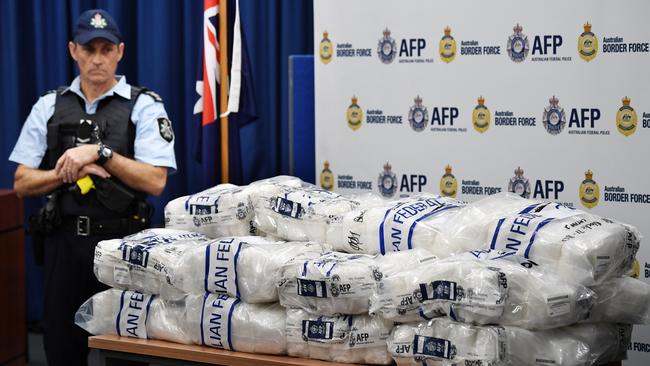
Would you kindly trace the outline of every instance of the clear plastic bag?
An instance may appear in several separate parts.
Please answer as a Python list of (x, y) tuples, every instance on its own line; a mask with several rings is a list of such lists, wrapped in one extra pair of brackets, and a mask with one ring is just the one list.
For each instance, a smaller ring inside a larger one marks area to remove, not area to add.
[(232, 237), (213, 240), (201, 246), (194, 247), (184, 252), (175, 265), (171, 273), (171, 284), (183, 292), (188, 293), (225, 293), (232, 297), (237, 297), (248, 303), (278, 302), (278, 297), (276, 285), (279, 279), (279, 270), (284, 263), (300, 253), (313, 252), (317, 255), (321, 255), (327, 249), (324, 245), (313, 243), (291, 242), (273, 242), (260, 237)]
[(513, 254), (493, 251), (474, 251), (461, 255), (439, 260), (423, 260), (417, 265), (382, 279), (377, 289), (370, 298), (370, 313), (376, 313), (397, 322), (416, 321), (446, 314), (455, 320), (476, 324), (497, 324), (517, 326), (529, 329), (547, 329), (569, 325), (586, 318), (595, 301), (595, 294), (584, 286), (567, 281), (524, 258)]
[(350, 315), (334, 317), (315, 315), (299, 309), (287, 309), (286, 331), (288, 352), (290, 356), (324, 360), (329, 361), (349, 363), (378, 364), (391, 364), (392, 360), (386, 346), (386, 342), (393, 325), (390, 321), (377, 317), (373, 317), (366, 315)]
[(186, 299), (186, 322), (193, 343), (242, 352), (276, 354), (286, 354), (287, 350), (285, 329), (286, 325), (286, 310), (276, 303), (262, 304), (248, 304), (224, 295), (214, 294), (206, 294), (204, 295), (189, 295)]
[(629, 324), (650, 324), (650, 285), (640, 280), (625, 276), (610, 279), (591, 289), (597, 293), (597, 301), (587, 320), (589, 322), (607, 322)]
[(455, 216), (455, 212), (466, 203), (449, 198), (426, 193), (423, 193), (409, 198), (391, 201), (376, 202), (372, 200), (364, 200), (359, 208), (344, 214), (340, 220), (331, 223), (327, 232), (327, 241), (335, 250), (350, 253), (372, 254), (393, 252), (416, 248), (422, 248), (439, 256), (448, 256), (451, 251), (445, 247), (439, 237), (441, 230)]
[(561, 366), (590, 365), (607, 363), (624, 359), (631, 335), (631, 326), (603, 323), (574, 325), (566, 327), (548, 330), (532, 331), (510, 326), (476, 326), (455, 322), (446, 318), (436, 318), (426, 322), (396, 325), (387, 341), (389, 350), (399, 365), (423, 365), (487, 364), (497, 366), (536, 366), (542, 364), (549, 364)]
[(278, 285), (279, 299), (282, 306), (300, 308), (313, 313), (326, 315), (351, 314), (363, 314), (368, 313), (369, 307), (368, 299), (381, 279), (385, 276), (401, 270), (406, 266), (416, 263), (421, 257), (430, 256), (428, 252), (421, 250), (412, 250), (384, 256), (377, 255), (373, 256), (332, 252), (317, 256), (312, 253), (296, 256), (282, 266)]
[(357, 207), (359, 202), (332, 192), (324, 190), (293, 177), (280, 176), (274, 178), (258, 181), (249, 185), (246, 190), (252, 200), (255, 212), (255, 226), (264, 233), (287, 240), (325, 242), (327, 226), (332, 221), (340, 220), (341, 216)]
[(252, 224), (254, 213), (252, 205), (245, 187), (240, 187), (230, 184), (221, 184), (192, 195), (179, 197), (168, 202), (164, 209), (165, 221), (165, 227), (175, 229), (188, 230), (201, 233), (211, 238), (217, 238), (227, 236), (238, 236), (255, 235), (256, 233)]
[(204, 345), (229, 350), (255, 353), (286, 354), (286, 337), (285, 333), (286, 311), (277, 304), (247, 304), (225, 295), (210, 294), (200, 295), (189, 295), (181, 301), (164, 300), (158, 297), (137, 292), (110, 289), (95, 295), (81, 305), (75, 316), (75, 323), (90, 333), (96, 335), (109, 334), (141, 338), (166, 340), (180, 343)]
[(185, 251), (193, 247), (201, 246), (209, 240), (204, 234), (172, 229), (148, 229), (121, 239), (114, 239), (101, 241), (96, 245), (94, 260), (94, 273), (99, 281), (115, 288), (134, 290), (159, 295), (167, 299), (181, 299), (184, 294), (170, 284), (170, 270)]
[(494, 195), (472, 203), (458, 210), (455, 217), (444, 227), (440, 237), (447, 247), (458, 253), (468, 250), (483, 249), (493, 249), (516, 253), (541, 264), (544, 264), (563, 277), (587, 286), (597, 284), (609, 278), (623, 275), (631, 269), (642, 236), (634, 227), (555, 203), (524, 199), (510, 193)]

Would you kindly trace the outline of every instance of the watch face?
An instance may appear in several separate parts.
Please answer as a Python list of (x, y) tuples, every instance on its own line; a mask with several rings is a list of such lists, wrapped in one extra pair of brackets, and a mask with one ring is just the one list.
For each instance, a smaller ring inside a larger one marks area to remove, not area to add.
[(101, 150), (101, 152), (102, 156), (108, 159), (112, 157), (113, 153), (111, 149), (109, 147), (105, 146), (103, 146)]

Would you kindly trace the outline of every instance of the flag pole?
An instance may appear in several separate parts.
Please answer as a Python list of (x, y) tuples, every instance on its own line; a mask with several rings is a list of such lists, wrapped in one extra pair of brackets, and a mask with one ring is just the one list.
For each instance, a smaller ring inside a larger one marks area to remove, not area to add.
[[(224, 114), (228, 108), (228, 94), (229, 90), (228, 71), (228, 43), (227, 26), (228, 22), (227, 11), (227, 4), (228, 0), (219, 0), (219, 41), (220, 89), (220, 108), (219, 115)], [(229, 149), (228, 116), (220, 117), (221, 133), (221, 179), (222, 183), (229, 183)]]

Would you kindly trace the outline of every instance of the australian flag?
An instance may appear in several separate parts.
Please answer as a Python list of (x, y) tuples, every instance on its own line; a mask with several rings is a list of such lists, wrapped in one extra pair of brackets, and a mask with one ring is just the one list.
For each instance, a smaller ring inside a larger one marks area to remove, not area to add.
[(194, 146), (194, 156), (201, 164), (201, 187), (206, 188), (221, 183), (221, 173), (220, 104), (220, 69), (219, 20), (220, 4), (226, 3), (227, 16), (228, 62), (227, 68), (229, 87), (227, 111), (223, 114), (228, 116), (229, 131), (228, 142), (229, 170), (229, 182), (235, 184), (243, 184), (239, 128), (257, 119), (252, 76), (245, 38), (241, 25), (238, 0), (204, 0), (203, 25), (203, 51), (201, 75), (196, 84), (196, 90), (200, 97), (194, 107), (194, 114), (200, 115), (200, 122), (197, 122), (197, 140)]

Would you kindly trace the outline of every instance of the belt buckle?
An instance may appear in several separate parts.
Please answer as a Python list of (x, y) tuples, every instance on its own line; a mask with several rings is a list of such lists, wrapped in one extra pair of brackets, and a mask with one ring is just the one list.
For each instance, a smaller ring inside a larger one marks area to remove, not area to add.
[(90, 234), (90, 220), (88, 216), (79, 216), (77, 219), (77, 230), (76, 234), (80, 236), (89, 236)]

